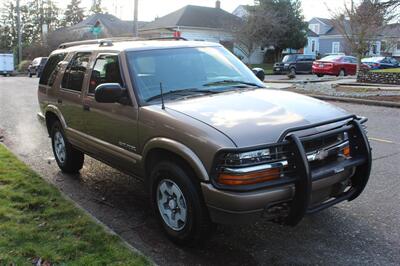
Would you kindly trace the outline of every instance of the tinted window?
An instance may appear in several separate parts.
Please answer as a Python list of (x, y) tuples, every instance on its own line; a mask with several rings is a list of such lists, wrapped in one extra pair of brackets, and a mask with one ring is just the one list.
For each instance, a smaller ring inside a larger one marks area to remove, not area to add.
[(123, 87), (120, 71), (118, 57), (117, 55), (102, 55), (97, 58), (96, 62), (92, 71), (89, 89), (89, 93), (93, 93), (98, 85), (105, 83), (118, 83)]
[(68, 65), (63, 77), (62, 84), (62, 88), (63, 88), (76, 91), (80, 91), (82, 90), (83, 80), (87, 69), (89, 64), (91, 53), (77, 53), (73, 58)]
[(296, 61), (297, 55), (287, 55), (283, 58), (282, 62), (284, 63), (288, 62), (292, 62)]
[(59, 69), (58, 64), (65, 58), (66, 54), (67, 53), (59, 53), (61, 54), (56, 54), (51, 56), (48, 60), (43, 70), (39, 83), (43, 85), (49, 85), (49, 86), (53, 85), (55, 78), (57, 75)]

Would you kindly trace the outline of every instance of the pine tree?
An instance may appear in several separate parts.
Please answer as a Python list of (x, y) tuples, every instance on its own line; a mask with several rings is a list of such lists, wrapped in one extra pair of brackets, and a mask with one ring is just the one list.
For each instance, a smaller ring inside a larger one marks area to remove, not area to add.
[(95, 14), (104, 13), (103, 8), (101, 6), (101, 0), (94, 0), (93, 3), (93, 4), (89, 12), (90, 15)]
[(64, 18), (62, 22), (63, 27), (64, 26), (71, 26), (76, 24), (82, 21), (85, 17), (84, 12), (84, 8), (80, 8), (81, 2), (81, 0), (71, 0), (70, 4), (67, 7), (64, 14)]

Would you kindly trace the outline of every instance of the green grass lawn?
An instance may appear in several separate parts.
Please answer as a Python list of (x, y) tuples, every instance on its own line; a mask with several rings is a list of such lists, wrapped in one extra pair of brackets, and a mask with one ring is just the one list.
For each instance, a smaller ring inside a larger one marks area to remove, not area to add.
[(58, 190), (44, 181), (41, 177), (31, 170), (0, 144), (0, 265), (32, 265), (32, 262), (40, 258), (54, 265), (146, 265), (150, 264), (146, 258), (133, 252), (123, 244), (117, 236), (108, 233), (87, 215), (67, 200), (63, 198)]
[(376, 70), (372, 70), (375, 72), (395, 73), (400, 73), (400, 68), (394, 68), (390, 69), (386, 69)]
[(253, 68), (260, 68), (264, 69), (265, 73), (268, 74), (273, 74), (273, 65), (272, 63), (266, 64), (267, 63), (263, 64), (254, 64), (250, 65), (251, 70)]

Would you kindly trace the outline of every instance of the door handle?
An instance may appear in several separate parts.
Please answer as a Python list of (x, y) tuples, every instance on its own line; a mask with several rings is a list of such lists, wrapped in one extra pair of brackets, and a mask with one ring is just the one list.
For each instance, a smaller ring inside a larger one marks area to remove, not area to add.
[(90, 111), (90, 106), (86, 104), (83, 105), (83, 110), (86, 111)]

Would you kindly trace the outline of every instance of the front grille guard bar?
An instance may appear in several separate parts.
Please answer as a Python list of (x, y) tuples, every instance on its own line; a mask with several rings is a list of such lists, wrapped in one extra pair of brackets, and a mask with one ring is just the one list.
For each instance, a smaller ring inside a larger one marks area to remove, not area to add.
[[(295, 192), (291, 203), (289, 215), (285, 219), (285, 224), (294, 226), (300, 222), (305, 215), (316, 212), (329, 207), (342, 201), (347, 200), (351, 201), (359, 196), (364, 189), (368, 181), (370, 173), (372, 160), (371, 151), (367, 137), (361, 125), (366, 119), (352, 115), (345, 117), (316, 124), (290, 129), (284, 132), (279, 141), (287, 140), (291, 144), (294, 160), (298, 173), (298, 177), (295, 182)], [(331, 135), (332, 132), (345, 131), (353, 129), (352, 135), (350, 139), (350, 145), (353, 147), (358, 147), (358, 153), (365, 156), (365, 163), (361, 165), (357, 166), (356, 170), (352, 178), (352, 184), (351, 188), (340, 196), (316, 206), (310, 206), (312, 187), (312, 173), (303, 144), (295, 132), (325, 125), (332, 124), (338, 122), (345, 121), (349, 120), (346, 126), (330, 131), (320, 133), (312, 136), (316, 138)]]

